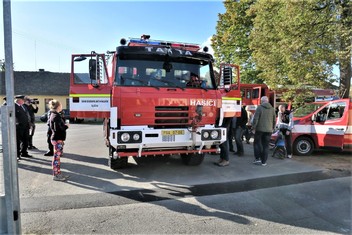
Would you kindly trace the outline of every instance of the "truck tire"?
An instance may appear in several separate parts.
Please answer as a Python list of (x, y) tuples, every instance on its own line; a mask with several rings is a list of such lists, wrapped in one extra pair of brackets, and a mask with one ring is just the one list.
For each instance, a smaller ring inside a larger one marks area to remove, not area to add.
[(110, 146), (109, 149), (110, 153), (109, 160), (109, 165), (111, 169), (116, 170), (126, 168), (128, 165), (128, 157), (122, 157), (115, 159), (112, 157), (115, 150), (116, 149)]
[(185, 165), (194, 166), (200, 165), (203, 161), (204, 159), (204, 155), (206, 154), (202, 153), (201, 154), (193, 153), (195, 154), (191, 154), (185, 155), (187, 154), (181, 154), (181, 156), (182, 160)]
[(295, 141), (293, 145), (293, 152), (295, 155), (302, 156), (306, 156), (311, 155), (311, 154), (314, 150), (314, 144), (312, 140), (308, 137), (302, 136), (303, 137), (298, 137)]

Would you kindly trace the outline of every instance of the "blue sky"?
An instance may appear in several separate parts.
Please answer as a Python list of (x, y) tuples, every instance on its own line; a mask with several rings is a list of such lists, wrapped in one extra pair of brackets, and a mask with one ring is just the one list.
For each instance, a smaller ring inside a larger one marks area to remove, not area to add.
[[(219, 13), (224, 13), (225, 9), (222, 1), (165, 1), (59, 1), (21, 1), (13, 0), (11, 6), (12, 13), (13, 49), (14, 67), (15, 71), (35, 71), (39, 69), (55, 72), (70, 72), (70, 55), (76, 53), (89, 53), (93, 50), (97, 52), (104, 52), (115, 49), (121, 38), (138, 37), (143, 34), (150, 34), (152, 39), (157, 39), (204, 44), (215, 32)], [(1, 2), (0, 10), (1, 14), (0, 37), (0, 59), (4, 59), (3, 11)]]

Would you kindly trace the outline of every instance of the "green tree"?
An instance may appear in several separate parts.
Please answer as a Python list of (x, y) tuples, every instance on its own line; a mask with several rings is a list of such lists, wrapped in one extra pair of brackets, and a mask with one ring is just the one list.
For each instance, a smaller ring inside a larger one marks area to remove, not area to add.
[[(294, 1), (278, 0), (274, 1), (266, 0), (256, 2), (247, 13), (255, 16), (253, 23), (253, 27), (250, 39), (250, 47), (253, 51), (253, 56), (258, 68), (262, 72), (258, 75), (272, 88), (283, 87), (290, 90), (304, 89), (308, 90), (312, 86), (325, 88), (337, 79), (333, 73), (333, 66), (339, 64), (341, 75), (340, 82), (344, 84), (345, 96), (348, 96), (349, 84), (351, 77), (351, 28), (346, 27), (350, 24), (350, 10), (351, 5), (350, 1), (337, 0), (323, 1), (319, 0), (301, 1)], [(295, 93), (287, 92), (286, 99), (293, 99), (306, 94), (306, 92)]]
[(246, 12), (256, 1), (254, 0), (243, 0), (239, 1), (225, 1), (224, 4), (227, 11), (223, 14), (219, 14), (219, 19), (216, 28), (216, 33), (212, 38), (212, 46), (214, 50), (214, 55), (218, 67), (220, 62), (235, 64), (239, 65), (241, 69), (241, 81), (244, 83), (262, 83), (263, 81), (257, 77), (258, 71), (252, 57), (252, 49), (249, 48), (249, 39), (253, 26), (252, 20), (254, 19), (254, 15), (249, 16)]
[[(258, 83), (264, 82), (273, 89), (281, 88), (287, 90), (283, 96), (288, 100), (303, 100), (309, 93), (310, 87), (329, 88), (333, 82), (340, 81), (340, 95), (348, 98), (351, 79), (352, 15), (352, 5), (351, 0), (301, 0), (297, 1), (277, 0), (241, 0), (239, 1), (228, 1), (224, 2), (226, 10), (225, 14), (220, 14), (215, 34), (212, 39), (216, 60), (225, 62), (239, 64), (241, 68), (242, 82), (249, 83), (253, 82)], [(340, 68), (340, 78), (333, 74), (334, 65)]]

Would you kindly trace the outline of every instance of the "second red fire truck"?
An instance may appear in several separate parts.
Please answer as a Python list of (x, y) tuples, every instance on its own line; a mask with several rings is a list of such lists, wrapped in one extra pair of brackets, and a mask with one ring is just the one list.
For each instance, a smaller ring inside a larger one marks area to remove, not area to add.
[(220, 126), (224, 119), (240, 115), (241, 103), (239, 68), (233, 65), (222, 65), (220, 69), (220, 78), (214, 78), (213, 57), (199, 46), (194, 44), (152, 40), (146, 34), (140, 38), (122, 39), (116, 50), (101, 54), (94, 52), (87, 54), (78, 54), (72, 55), (72, 64), (70, 94), (70, 113), (73, 118), (104, 118), (104, 130), (106, 144), (109, 148), (109, 164), (112, 169), (125, 168), (129, 156), (139, 157), (143, 156), (180, 154), (184, 163), (188, 165), (198, 165), (204, 160), (204, 154), (219, 151), (219, 145), (226, 140), (226, 129)]

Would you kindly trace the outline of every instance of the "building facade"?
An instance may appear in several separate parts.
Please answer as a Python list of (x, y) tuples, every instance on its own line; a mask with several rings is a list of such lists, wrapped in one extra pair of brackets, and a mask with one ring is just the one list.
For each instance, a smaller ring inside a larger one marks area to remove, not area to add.
[[(14, 71), (14, 91), (15, 95), (24, 95), (28, 96), (32, 99), (38, 99), (39, 103), (38, 105), (39, 109), (38, 113), (36, 114), (36, 118), (48, 111), (48, 102), (53, 99), (59, 100), (62, 104), (64, 109), (69, 110), (69, 97), (70, 77), (70, 73), (64, 73), (48, 72), (41, 69), (40, 71)], [(0, 93), (1, 97), (6, 97), (5, 78), (5, 73), (0, 71)]]

